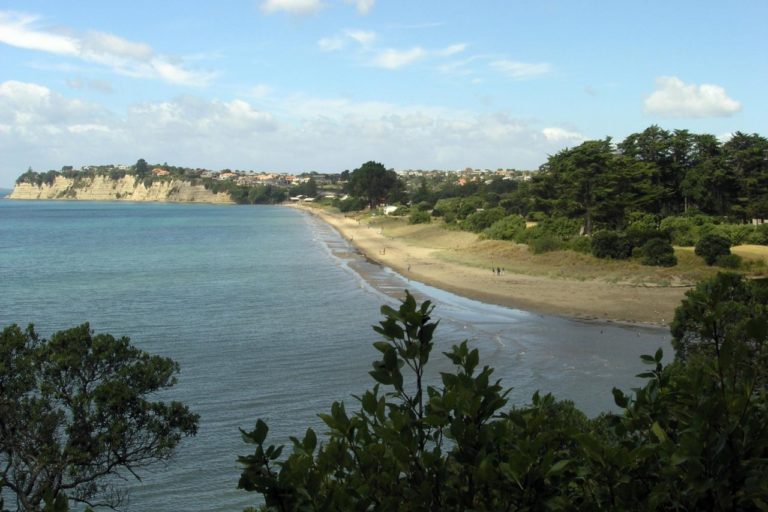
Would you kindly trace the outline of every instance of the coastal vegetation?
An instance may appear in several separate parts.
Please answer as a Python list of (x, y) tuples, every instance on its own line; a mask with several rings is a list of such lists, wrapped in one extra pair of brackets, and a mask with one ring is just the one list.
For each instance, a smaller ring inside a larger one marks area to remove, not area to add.
[(179, 366), (169, 358), (153, 356), (131, 345), (128, 337), (116, 338), (108, 334), (94, 334), (87, 323), (70, 329), (57, 332), (48, 339), (41, 339), (32, 326), (23, 329), (16, 325), (5, 327), (0, 334), (0, 510), (5, 510), (2, 497), (12, 495), (19, 511), (66, 511), (70, 501), (91, 507), (117, 507), (123, 503), (124, 493), (120, 483), (131, 477), (140, 478), (141, 471), (154, 464), (169, 460), (182, 439), (197, 434), (198, 416), (181, 403), (150, 400), (153, 394), (171, 388), (176, 382)]
[(429, 382), (424, 373), (434, 347), (433, 337), (437, 327), (430, 302), (419, 304), (408, 293), (398, 309), (382, 306), (383, 320), (373, 329), (383, 337), (373, 346), (381, 354), (370, 373), (376, 385), (356, 397), (353, 411), (339, 401), (320, 417), (329, 431), (323, 440), (310, 428), (300, 437), (291, 437), (291, 453), (267, 442), (269, 426), (259, 419), (253, 430), (241, 432), (253, 451), (237, 460), (244, 466), (238, 487), (263, 495), (261, 510), (620, 510), (635, 511), (668, 510), (768, 510), (768, 429), (768, 395), (765, 391), (768, 364), (768, 287), (734, 274), (720, 274), (689, 291), (677, 311), (671, 328), (676, 359), (665, 365), (662, 350), (641, 357), (648, 370), (639, 375), (645, 383), (629, 393), (614, 388), (613, 395), (618, 411), (589, 418), (570, 402), (535, 393), (528, 406), (508, 405), (508, 391), (493, 376), (493, 368), (480, 365), (478, 352), (465, 341), (444, 353), (456, 370), (440, 374), (439, 382)]

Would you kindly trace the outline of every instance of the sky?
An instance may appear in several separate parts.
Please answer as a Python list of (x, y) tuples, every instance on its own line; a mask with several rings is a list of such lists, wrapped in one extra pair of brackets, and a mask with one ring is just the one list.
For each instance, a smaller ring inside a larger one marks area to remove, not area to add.
[(341, 172), (373, 159), (393, 169), (538, 168), (551, 155), (587, 140), (612, 136), (616, 141), (652, 125), (726, 137), (736, 131), (768, 135), (768, 3), (764, 0), (698, 1), (448, 0), (256, 0), (204, 2), (0, 0), (0, 187), (11, 187), (16, 177), (31, 167), (38, 171), (93, 164), (150, 162), (192, 167), (288, 172)]

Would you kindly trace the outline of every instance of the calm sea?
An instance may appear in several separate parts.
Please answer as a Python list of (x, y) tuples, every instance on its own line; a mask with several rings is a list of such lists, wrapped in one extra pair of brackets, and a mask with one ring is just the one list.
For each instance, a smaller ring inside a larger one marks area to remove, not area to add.
[(482, 304), (407, 280), (360, 257), (335, 231), (308, 215), (290, 208), (233, 206), (75, 202), (25, 202), (0, 199), (0, 325), (33, 323), (43, 336), (88, 321), (95, 331), (129, 336), (138, 347), (178, 360), (182, 369), (178, 385), (165, 397), (184, 401), (202, 417), (198, 436), (184, 443), (173, 462), (144, 473), (142, 483), (131, 483), (129, 510), (186, 510), (235, 511), (258, 502), (256, 496), (236, 490), (239, 471), (235, 457), (249, 453), (237, 429), (251, 429), (257, 418), (268, 420), (272, 440), (283, 444), (289, 435), (302, 435), (308, 425), (324, 430), (316, 414), (327, 410), (333, 400), (344, 400), (353, 408), (352, 394), (359, 394), (371, 385), (367, 372), (376, 354), (370, 344), (378, 339), (369, 326), (379, 321), (381, 304), (395, 304), (405, 288), (436, 303), (436, 316), (441, 318), (432, 375), (451, 367), (439, 353), (465, 338), (481, 349), (482, 362), (493, 366), (505, 385), (513, 387), (512, 402), (522, 406), (537, 388), (574, 401), (590, 415), (612, 407), (611, 387), (629, 388), (638, 382), (633, 376), (643, 370), (638, 355), (669, 347), (666, 330), (585, 323)]

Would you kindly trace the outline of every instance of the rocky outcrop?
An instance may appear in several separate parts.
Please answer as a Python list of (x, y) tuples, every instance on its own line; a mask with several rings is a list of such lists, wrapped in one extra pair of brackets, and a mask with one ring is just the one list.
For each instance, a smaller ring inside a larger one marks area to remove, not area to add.
[(221, 204), (234, 203), (227, 192), (216, 193), (205, 189), (203, 185), (193, 184), (189, 182), (175, 179), (153, 181), (148, 188), (130, 174), (116, 180), (106, 176), (83, 177), (75, 179), (57, 176), (52, 184), (17, 183), (13, 191), (8, 197), (12, 199), (56, 199), (112, 201), (116, 200), (133, 201), (177, 202), (217, 203)]

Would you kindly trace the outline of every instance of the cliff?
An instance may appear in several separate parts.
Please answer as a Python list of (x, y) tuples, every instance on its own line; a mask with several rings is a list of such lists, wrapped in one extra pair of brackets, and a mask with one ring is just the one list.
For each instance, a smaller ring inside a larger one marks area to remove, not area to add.
[(215, 203), (223, 204), (234, 203), (227, 192), (216, 193), (205, 189), (203, 185), (195, 185), (189, 182), (175, 179), (155, 181), (147, 188), (142, 181), (137, 182), (131, 174), (115, 180), (107, 176), (98, 175), (93, 177), (86, 177), (75, 179), (57, 176), (52, 184), (17, 183), (9, 197), (11, 199), (59, 199), (112, 201), (116, 200), (133, 201), (180, 202)]

